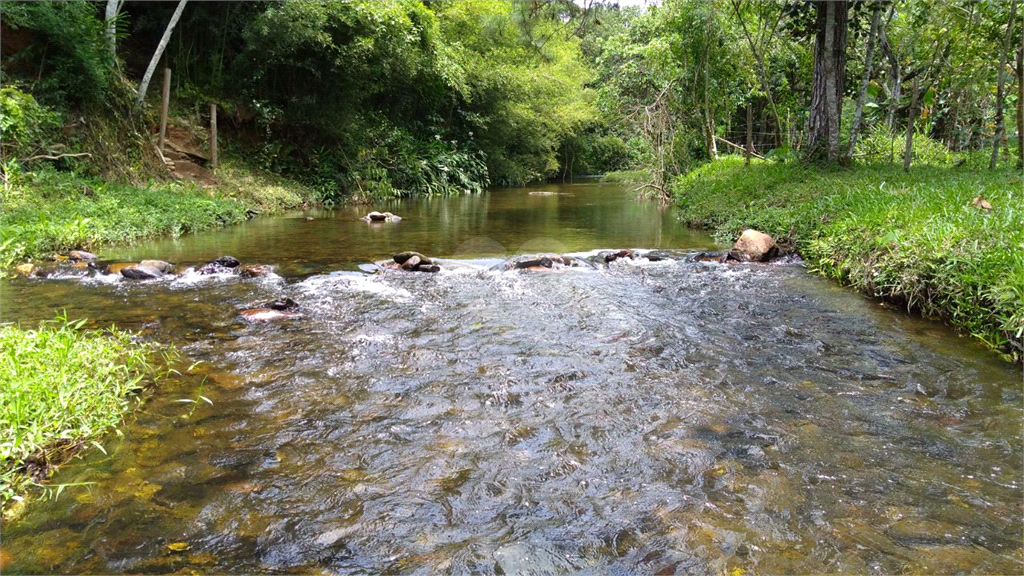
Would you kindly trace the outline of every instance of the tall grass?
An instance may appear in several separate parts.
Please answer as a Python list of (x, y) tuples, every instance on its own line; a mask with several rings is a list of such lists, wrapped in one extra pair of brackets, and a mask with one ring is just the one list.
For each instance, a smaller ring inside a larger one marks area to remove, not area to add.
[(0, 324), (0, 380), (3, 384), (3, 393), (0, 397), (0, 498), (5, 505), (32, 480), (24, 464), (31, 457), (44, 463), (48, 460), (48, 452), (65, 445), (88, 441), (119, 423), (134, 401), (131, 393), (141, 387), (144, 379), (157, 374), (149, 361), (152, 346), (134, 342), (130, 334), (116, 330), (82, 330), (83, 320), (71, 322), (61, 314), (53, 321), (44, 323), (36, 329), (26, 330), (11, 324)]
[(245, 219), (245, 206), (229, 199), (213, 198), (197, 187), (175, 183), (156, 183), (144, 188), (76, 176), (72, 173), (43, 170), (8, 176), (10, 185), (2, 193), (3, 210), (0, 214), (0, 264), (7, 266), (16, 261), (68, 249), (89, 249), (106, 242), (125, 242), (142, 237), (162, 235), (177, 235), (241, 221)]
[[(871, 295), (899, 303), (971, 333), (989, 345), (1021, 358), (1024, 327), (1024, 213), (1021, 174), (1010, 168), (987, 170), (970, 161), (960, 165), (914, 167), (905, 173), (900, 166), (883, 163), (847, 168), (825, 169), (794, 164), (754, 163), (746, 168), (741, 158), (726, 157), (677, 180), (672, 189), (686, 224), (713, 229), (719, 240), (732, 241), (743, 228), (756, 228), (779, 237), (789, 238), (813, 270)], [(971, 201), (982, 193), (994, 208), (990, 212), (971, 206)]]

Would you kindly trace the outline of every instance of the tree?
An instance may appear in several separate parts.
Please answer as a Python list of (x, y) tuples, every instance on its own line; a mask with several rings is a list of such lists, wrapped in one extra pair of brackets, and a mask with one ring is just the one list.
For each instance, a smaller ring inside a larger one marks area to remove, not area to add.
[(1009, 16), (1007, 20), (1004, 44), (1000, 49), (996, 99), (995, 104), (995, 133), (993, 138), (992, 153), (989, 165), (989, 169), (994, 169), (997, 163), (1000, 144), (1005, 135), (1004, 109), (1005, 101), (1005, 71), (1012, 41), (1017, 1), (1011, 1)]
[(111, 56), (116, 58), (116, 35), (117, 29), (116, 22), (116, 18), (125, 0), (107, 0), (105, 10), (106, 36)]
[(808, 156), (811, 160), (835, 163), (840, 161), (840, 131), (842, 96), (846, 64), (846, 45), (848, 10), (848, 0), (833, 1), (816, 1), (814, 69), (809, 120)]
[[(766, 2), (740, 2), (740, 0), (732, 0), (733, 11), (756, 61), (758, 77), (769, 104), (773, 122), (775, 146), (781, 145), (782, 125), (772, 91), (765, 62), (764, 54), (771, 52), (772, 42), (776, 37), (784, 13), (778, 4)], [(743, 12), (745, 10), (756, 10), (758, 18), (758, 39), (756, 42), (747, 28)]]
[(180, 0), (178, 5), (170, 20), (158, 45), (151, 59), (146, 71), (140, 84), (136, 98), (136, 105), (140, 105), (144, 99), (153, 74), (160, 59), (169, 41), (174, 28), (180, 18), (186, 4), (189, 0)]
[(850, 133), (850, 140), (848, 148), (848, 156), (852, 157), (855, 148), (867, 93), (867, 91), (873, 68), (874, 45), (878, 29), (881, 12), (881, 0), (875, 0), (873, 8), (871, 26), (869, 33), (865, 59), (865, 69), (855, 111)]

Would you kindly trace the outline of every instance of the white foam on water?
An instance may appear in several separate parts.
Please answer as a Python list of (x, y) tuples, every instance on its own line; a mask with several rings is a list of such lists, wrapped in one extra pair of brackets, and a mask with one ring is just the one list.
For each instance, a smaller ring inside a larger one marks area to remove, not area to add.
[(412, 294), (407, 290), (389, 285), (384, 282), (382, 275), (368, 275), (356, 272), (337, 272), (326, 275), (316, 276), (306, 279), (298, 285), (300, 290), (317, 294), (322, 294), (327, 292), (348, 291), (367, 293), (398, 302), (404, 302), (412, 299)]

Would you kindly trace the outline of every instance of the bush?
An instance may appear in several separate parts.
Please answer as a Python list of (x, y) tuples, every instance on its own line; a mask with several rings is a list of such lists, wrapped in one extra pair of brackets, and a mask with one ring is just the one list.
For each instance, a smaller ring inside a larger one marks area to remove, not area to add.
[(38, 103), (32, 95), (22, 91), (15, 87), (7, 86), (0, 89), (0, 160), (5, 162), (18, 157), (27, 157), (43, 152), (53, 153), (55, 144), (59, 137), (59, 129), (62, 124), (62, 119), (60, 114)]
[[(867, 134), (858, 140), (855, 154), (870, 163), (889, 162), (890, 157), (894, 163), (902, 165), (905, 150), (906, 132), (892, 134), (883, 124), (877, 124)], [(952, 164), (960, 159), (961, 155), (952, 153), (940, 142), (936, 141), (921, 133), (915, 133), (912, 145), (912, 165), (921, 165), (944, 166)]]

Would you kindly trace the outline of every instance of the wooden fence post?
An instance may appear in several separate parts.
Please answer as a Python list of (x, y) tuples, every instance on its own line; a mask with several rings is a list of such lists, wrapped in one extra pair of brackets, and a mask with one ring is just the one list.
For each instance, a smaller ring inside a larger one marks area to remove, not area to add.
[(919, 93), (919, 85), (918, 78), (914, 77), (911, 102), (908, 117), (903, 166), (904, 171), (908, 171), (911, 164), (913, 153), (913, 142), (916, 119), (919, 113), (917, 110)]
[(165, 68), (164, 73), (164, 77), (162, 97), (160, 129), (158, 148), (163, 155), (166, 136), (166, 130), (168, 114), (170, 86), (171, 72), (170, 68)]
[(210, 103), (210, 130), (211, 134), (210, 147), (210, 161), (212, 169), (216, 169), (218, 164), (217, 124), (217, 105), (214, 103)]
[(746, 113), (746, 136), (745, 159), (745, 165), (749, 165), (751, 157), (753, 153), (753, 147), (752, 104), (748, 101)]

